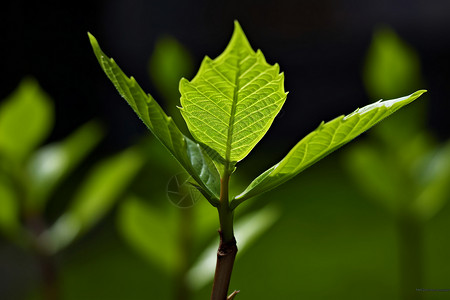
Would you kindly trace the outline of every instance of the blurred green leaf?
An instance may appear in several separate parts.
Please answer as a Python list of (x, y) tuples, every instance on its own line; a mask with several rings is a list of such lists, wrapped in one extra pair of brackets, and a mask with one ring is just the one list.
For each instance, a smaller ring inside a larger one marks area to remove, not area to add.
[(168, 214), (160, 209), (153, 207), (134, 197), (130, 197), (120, 206), (118, 217), (118, 227), (124, 238), (134, 249), (150, 262), (156, 264), (169, 274), (173, 274), (179, 265), (180, 260), (176, 228), (177, 219), (175, 214)]
[(122, 96), (129, 104), (151, 131), (172, 154), (189, 174), (194, 178), (203, 190), (205, 196), (213, 203), (219, 198), (220, 182), (220, 177), (211, 159), (200, 146), (183, 135), (170, 117), (168, 117), (159, 105), (150, 94), (145, 94), (133, 77), (128, 78), (117, 65), (114, 60), (107, 57), (102, 51), (95, 38), (89, 33), (90, 41), (96, 56), (102, 68), (108, 77)]
[(199, 245), (203, 245), (208, 242), (211, 237), (216, 237), (217, 231), (214, 229), (219, 227), (219, 222), (217, 216), (217, 210), (210, 205), (205, 201), (197, 201), (194, 207), (192, 207), (192, 219), (196, 221), (192, 223), (193, 238), (197, 246)]
[(378, 99), (382, 97), (386, 97), (390, 98), (400, 94), (405, 94), (413, 88), (421, 85), (420, 59), (414, 49), (401, 40), (394, 31), (387, 27), (381, 27), (374, 32), (371, 44), (367, 54), (364, 70), (364, 82), (367, 90), (371, 98)]
[(185, 77), (189, 77), (193, 72), (193, 60), (190, 54), (184, 46), (175, 39), (167, 36), (157, 40), (155, 47), (149, 62), (149, 71), (152, 81), (160, 93), (162, 95), (171, 103), (174, 108), (179, 102), (180, 93), (179, 93), (178, 89), (180, 78)]
[[(381, 27), (374, 32), (372, 42), (368, 51), (364, 68), (363, 76), (366, 89), (371, 98), (376, 99), (383, 97), (394, 97), (404, 94), (418, 86), (423, 86), (423, 80), (421, 74), (420, 60), (416, 51), (405, 42), (391, 29), (387, 27)], [(426, 101), (421, 101), (410, 107), (407, 111), (401, 111), (397, 113), (395, 118), (390, 118), (375, 128), (374, 133), (384, 140), (394, 149), (400, 147), (418, 132), (424, 128), (426, 115)], [(395, 127), (395, 131), (391, 129)]]
[(288, 155), (277, 164), (263, 173), (252, 182), (243, 193), (235, 197), (231, 205), (233, 208), (243, 201), (249, 198), (269, 190), (289, 180), (299, 173), (319, 160), (350, 141), (402, 107), (412, 102), (426, 91), (422, 90), (414, 93), (408, 96), (396, 99), (384, 101), (380, 101), (366, 106), (346, 116), (341, 116), (327, 123), (323, 123), (314, 131), (301, 140), (288, 154)]
[(18, 200), (14, 192), (12, 187), (9, 185), (4, 177), (0, 176), (0, 230), (6, 235), (12, 237), (20, 227), (20, 209)]
[(142, 155), (135, 148), (130, 148), (120, 153), (101, 162), (93, 168), (78, 190), (67, 212), (61, 216), (43, 237), (48, 240), (47, 244), (50, 245), (50, 250), (53, 254), (69, 244), (80, 234), (84, 232), (98, 222), (111, 208), (118, 199), (123, 195), (133, 179), (142, 166), (143, 162)]
[(421, 179), (417, 184), (422, 188), (415, 200), (412, 204), (412, 208), (417, 215), (426, 220), (431, 219), (450, 199), (450, 142), (447, 142), (446, 144), (440, 147), (425, 159), (424, 168), (420, 170)]
[(84, 228), (88, 228), (93, 225), (96, 221), (108, 211), (116, 200), (124, 193), (144, 163), (141, 154), (136, 149), (132, 148), (119, 153), (95, 166), (78, 191), (73, 200), (73, 204), (69, 211), (79, 219)]
[(25, 78), (14, 92), (4, 101), (0, 107), (0, 153), (9, 159), (19, 162), (23, 161), (31, 151), (41, 143), (49, 134), (53, 124), (53, 108), (49, 97), (40, 87), (36, 80), (31, 78)]
[(46, 202), (48, 197), (60, 183), (94, 148), (100, 141), (103, 136), (103, 130), (97, 122), (92, 121), (83, 125), (63, 141), (47, 145), (32, 154), (27, 166), (29, 176), (31, 193), (30, 202), (26, 205), (33, 211), (42, 209)]
[(396, 161), (399, 167), (406, 169), (410, 172), (411, 176), (416, 177), (419, 171), (416, 168), (420, 167), (420, 160), (431, 151), (436, 148), (436, 141), (432, 135), (428, 132), (424, 130), (421, 130), (412, 135), (401, 145), (395, 142), (394, 144), (390, 143), (391, 144), (385, 145), (388, 140), (384, 140), (384, 143), (378, 146), (385, 149), (383, 150), (396, 157)]
[[(149, 262), (158, 266), (166, 273), (173, 275), (181, 270), (183, 265), (190, 264), (190, 253), (198, 247), (208, 243), (213, 234), (217, 232), (211, 229), (217, 227), (217, 212), (207, 201), (201, 200), (197, 201), (194, 206), (187, 208), (181, 208), (173, 205), (160, 207), (146, 203), (136, 197), (131, 197), (126, 202), (121, 205), (118, 216), (118, 226), (121, 233), (125, 240), (140, 254)], [(181, 245), (180, 236), (188, 240), (189, 245)], [(190, 249), (184, 249), (184, 253), (179, 252), (181, 247), (187, 247)]]
[[(411, 214), (423, 220), (428, 220), (441, 209), (450, 196), (450, 153), (448, 145), (438, 148), (431, 134), (425, 130), (425, 109), (423, 101), (410, 109), (402, 111), (394, 117), (383, 123), (373, 131), (376, 137), (381, 140), (382, 146), (359, 145), (353, 148), (346, 157), (346, 165), (355, 180), (371, 198), (381, 203), (389, 211), (395, 214)], [(383, 28), (375, 31), (372, 43), (368, 51), (364, 74), (366, 88), (371, 95), (393, 95), (401, 93), (423, 82), (420, 71), (420, 62), (417, 53), (389, 28)]]
[[(281, 215), (280, 210), (273, 205), (269, 205), (244, 216), (236, 222), (235, 229), (235, 236), (238, 243), (239, 254), (235, 259), (240, 259), (245, 251), (269, 229), (271, 228)], [(203, 252), (189, 271), (186, 279), (193, 290), (199, 290), (211, 281), (212, 281), (214, 274), (214, 269), (217, 257), (217, 239), (214, 240)]]
[(394, 214), (399, 213), (414, 196), (415, 191), (411, 189), (411, 183), (410, 178), (406, 172), (396, 163), (396, 156), (393, 156), (388, 153), (380, 153), (375, 146), (366, 143), (353, 146), (347, 151), (345, 165), (355, 181), (366, 193), (370, 198), (379, 204), (385, 209)]
[(194, 70), (194, 66), (193, 59), (187, 49), (173, 37), (167, 36), (161, 38), (156, 41), (155, 48), (149, 61), (149, 73), (155, 87), (168, 104), (167, 107), (169, 115), (173, 118), (179, 129), (183, 132), (187, 132), (187, 127), (177, 107), (180, 101), (179, 84), (180, 78), (187, 77), (191, 77)]

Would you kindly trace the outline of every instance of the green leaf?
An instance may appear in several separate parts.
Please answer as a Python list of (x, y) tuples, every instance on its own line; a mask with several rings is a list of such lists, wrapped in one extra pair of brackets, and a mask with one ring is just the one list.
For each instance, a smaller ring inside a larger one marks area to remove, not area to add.
[(178, 89), (180, 78), (191, 75), (194, 69), (193, 60), (190, 54), (181, 43), (172, 37), (167, 36), (157, 40), (155, 47), (149, 62), (149, 71), (151, 79), (160, 94), (174, 106), (178, 104), (180, 95)]
[(190, 82), (184, 78), (180, 82), (181, 102), (182, 106), (181, 111), (191, 133), (196, 140), (210, 148), (215, 155), (215, 159), (225, 165), (230, 163), (231, 169), (236, 162), (242, 160), (255, 146), (268, 130), (285, 101), (287, 94), (284, 90), (284, 75), (279, 73), (278, 63), (272, 66), (267, 63), (261, 51), (254, 52), (245, 35), (237, 21), (236, 21), (233, 35), (230, 42), (224, 52), (214, 60), (205, 57), (198, 73)]
[(32, 197), (29, 198), (31, 202), (26, 205), (33, 210), (41, 210), (45, 204), (48, 197), (65, 177), (87, 156), (100, 141), (103, 136), (103, 131), (97, 122), (92, 121), (84, 125), (78, 129), (63, 141), (50, 144), (43, 147), (37, 151), (31, 156), (27, 166), (29, 176), (31, 193)]
[(108, 77), (112, 82), (122, 97), (124, 98), (150, 130), (171, 153), (185, 169), (197, 182), (204, 191), (208, 199), (214, 203), (213, 199), (219, 199), (220, 181), (219, 175), (211, 159), (200, 145), (192, 141), (183, 135), (170, 117), (169, 118), (151, 95), (144, 93), (133, 77), (128, 78), (117, 65), (112, 58), (108, 58), (102, 51), (94, 37), (89, 33), (89, 38), (95, 54), (102, 68)]
[(369, 198), (391, 213), (395, 215), (405, 210), (405, 206), (415, 197), (415, 189), (411, 188), (414, 184), (409, 173), (399, 161), (395, 154), (383, 151), (378, 147), (365, 143), (352, 146), (345, 156), (346, 159), (345, 166), (359, 188), (361, 188)]
[(179, 104), (180, 94), (178, 89), (180, 78), (185, 77), (189, 77), (193, 74), (194, 68), (193, 59), (187, 49), (179, 42), (174, 37), (166, 36), (156, 40), (155, 48), (149, 62), (149, 70), (150, 76), (155, 87), (168, 105), (167, 108), (169, 113), (178, 127), (183, 132), (189, 131), (186, 124), (178, 110), (177, 105)]
[(40, 87), (36, 80), (29, 78), (25, 78), (14, 92), (4, 101), (0, 107), (0, 154), (15, 161), (23, 161), (32, 150), (42, 142), (50, 132), (53, 122), (53, 109), (51, 101), (49, 97)]
[(19, 230), (20, 226), (20, 209), (19, 202), (11, 186), (3, 176), (0, 176), (0, 231), (8, 236), (13, 237), (15, 233)]
[(72, 242), (79, 234), (83, 233), (99, 221), (111, 208), (114, 204), (125, 192), (136, 175), (143, 165), (143, 159), (141, 154), (136, 149), (132, 148), (120, 153), (101, 162), (93, 168), (78, 190), (67, 212), (63, 214), (43, 237), (49, 241), (46, 244), (50, 245), (50, 252), (55, 253)]
[[(204, 200), (197, 201), (194, 206), (182, 209), (173, 205), (157, 206), (159, 196), (150, 203), (139, 198), (133, 196), (128, 198), (120, 206), (117, 219), (119, 231), (127, 243), (141, 255), (144, 259), (157, 266), (167, 273), (173, 275), (181, 270), (179, 269), (192, 263), (192, 252), (198, 245), (202, 245), (209, 242), (214, 232), (210, 229), (217, 224), (215, 209)], [(184, 246), (179, 242), (182, 235), (189, 245)], [(185, 246), (189, 249), (180, 249)]]
[(429, 220), (442, 209), (445, 204), (450, 200), (450, 142), (448, 142), (434, 151), (425, 160), (424, 166), (420, 170), (420, 179), (417, 185), (420, 187), (420, 191), (412, 204), (412, 208), (416, 214), (425, 220)]
[(425, 92), (425, 90), (420, 90), (408, 96), (396, 99), (384, 101), (379, 101), (361, 108), (346, 116), (341, 116), (327, 123), (323, 122), (317, 129), (309, 134), (298, 143), (280, 162), (269, 169), (259, 176), (248, 186), (244, 192), (235, 197), (230, 207), (234, 208), (240, 203), (249, 198), (269, 190), (287, 181), (305, 169), (340, 147), (347, 143), (379, 122), (393, 113), (400, 108), (412, 102)]
[(420, 59), (415, 50), (405, 42), (391, 29), (387, 27), (383, 27), (377, 29), (374, 33), (370, 47), (367, 54), (364, 70), (364, 82), (367, 90), (372, 98), (376, 99), (382, 97), (392, 97), (392, 96), (406, 93), (416, 86), (421, 85)]
[[(396, 95), (402, 95), (412, 90), (418, 86), (422, 86), (423, 82), (419, 57), (415, 50), (398, 36), (393, 30), (388, 27), (381, 27), (374, 32), (372, 41), (367, 53), (363, 74), (365, 86), (370, 98), (377, 99), (384, 97), (390, 98)], [(391, 118), (385, 122), (376, 127), (373, 133), (386, 142), (386, 144), (399, 149), (425, 127), (426, 123), (427, 101), (424, 99), (412, 107), (398, 113), (395, 118)], [(403, 125), (408, 123), (408, 127)]]
[(118, 215), (118, 227), (124, 239), (147, 260), (157, 265), (170, 275), (176, 271), (180, 264), (179, 246), (177, 238), (177, 232), (176, 228), (177, 222), (175, 214), (167, 214), (166, 212), (149, 205), (135, 197), (129, 197), (120, 207)]

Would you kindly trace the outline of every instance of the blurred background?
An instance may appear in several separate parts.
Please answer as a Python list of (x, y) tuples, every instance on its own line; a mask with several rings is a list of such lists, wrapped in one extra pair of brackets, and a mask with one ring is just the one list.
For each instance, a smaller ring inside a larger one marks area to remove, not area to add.
[(221, 53), (230, 39), (235, 18), (239, 21), (254, 49), (261, 49), (269, 63), (279, 63), (286, 77), (287, 102), (266, 136), (239, 166), (232, 187), (234, 195), (243, 190), (253, 178), (280, 160), (297, 141), (325, 121), (380, 99), (401, 97), (424, 88), (428, 93), (355, 141), (310, 168), (284, 186), (243, 204), (236, 216), (239, 251), (230, 289), (241, 289), (241, 299), (447, 299), (450, 293), (432, 289), (450, 289), (449, 227), (450, 169), (450, 2), (445, 0), (373, 1), (330, 0), (320, 1), (156, 1), (134, 0), (87, 1), (14, 1), (3, 4), (0, 13), (1, 34), (0, 129), (0, 299), (209, 299), (218, 228), (216, 212), (205, 200), (190, 194), (191, 203), (181, 204), (167, 195), (182, 170), (162, 146), (157, 143), (102, 72), (88, 42), (87, 31), (95, 35), (106, 54), (113, 57), (126, 74), (134, 76), (144, 90), (151, 93), (181, 128), (185, 128), (175, 106), (179, 104), (178, 82), (181, 77), (193, 78), (205, 54), (213, 58)]

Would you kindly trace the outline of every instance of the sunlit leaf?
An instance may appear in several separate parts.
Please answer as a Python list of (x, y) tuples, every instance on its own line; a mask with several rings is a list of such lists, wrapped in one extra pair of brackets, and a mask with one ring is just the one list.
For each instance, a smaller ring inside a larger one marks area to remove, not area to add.
[(56, 142), (45, 146), (32, 154), (27, 166), (30, 182), (31, 193), (30, 202), (27, 206), (34, 210), (41, 210), (45, 204), (48, 197), (61, 181), (86, 157), (99, 142), (103, 135), (102, 128), (95, 122), (89, 122), (81, 127), (64, 140), (60, 142)]
[(25, 78), (20, 84), (16, 90), (4, 101), (0, 107), (0, 154), (16, 161), (21, 161), (45, 139), (51, 130), (53, 122), (53, 108), (50, 98), (40, 87), (36, 80), (29, 78)]
[(66, 213), (61, 216), (43, 237), (47, 240), (52, 252), (56, 252), (70, 243), (80, 234), (90, 228), (100, 220), (124, 194), (132, 181), (142, 166), (143, 162), (142, 155), (135, 149), (131, 148), (101, 162), (92, 169), (75, 195), (71, 205)]
[(272, 66), (267, 63), (261, 51), (254, 52), (239, 24), (235, 21), (235, 29), (230, 42), (224, 52), (214, 60), (207, 57), (203, 60), (199, 71), (191, 82), (183, 78), (180, 82), (181, 102), (182, 106), (181, 112), (191, 133), (196, 140), (210, 148), (217, 155), (216, 159), (231, 163), (231, 168), (234, 163), (243, 159), (255, 146), (268, 130), (285, 101), (287, 95), (284, 90), (284, 75), (279, 73), (278, 63)]
[(285, 182), (330, 153), (347, 143), (380, 121), (393, 113), (400, 108), (412, 102), (425, 92), (422, 90), (408, 96), (396, 99), (384, 101), (379, 101), (364, 107), (346, 116), (341, 116), (327, 123), (323, 123), (314, 131), (301, 140), (288, 154), (288, 155), (277, 164), (263, 173), (252, 182), (243, 193), (237, 196), (233, 202), (232, 207), (236, 207), (241, 202), (251, 197), (269, 190)]
[(156, 101), (142, 90), (133, 77), (129, 78), (122, 72), (113, 59), (109, 58), (103, 53), (94, 37), (89, 33), (90, 41), (96, 56), (102, 68), (108, 77), (112, 82), (120, 94), (129, 104), (151, 131), (172, 154), (191, 176), (196, 180), (207, 196), (208, 200), (217, 199), (219, 195), (220, 177), (212, 161), (206, 153), (200, 146), (183, 135), (170, 117), (168, 117)]

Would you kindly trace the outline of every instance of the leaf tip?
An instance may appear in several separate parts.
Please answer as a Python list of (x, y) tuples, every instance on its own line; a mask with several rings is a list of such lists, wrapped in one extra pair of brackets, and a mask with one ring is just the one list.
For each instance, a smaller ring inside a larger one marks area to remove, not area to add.
[(179, 84), (178, 88), (181, 94), (182, 95), (183, 95), (184, 89), (184, 88), (189, 82), (186, 78), (182, 77), (179, 82)]
[(235, 31), (238, 30), (242, 31), (242, 27), (240, 25), (238, 20), (236, 18), (234, 21), (234, 25)]
[(416, 98), (421, 96), (423, 94), (427, 92), (427, 90), (423, 89), (421, 90), (419, 90), (412, 94), (411, 97), (416, 97)]
[(98, 43), (95, 37), (89, 32), (87, 32), (89, 40), (92, 46), (98, 47)]
[(235, 45), (239, 44), (248, 50), (253, 51), (247, 38), (242, 28), (237, 20), (235, 20), (234, 23), (234, 29), (231, 40), (226, 50), (224, 51), (227, 51), (227, 49), (232, 49)]

